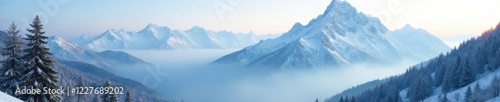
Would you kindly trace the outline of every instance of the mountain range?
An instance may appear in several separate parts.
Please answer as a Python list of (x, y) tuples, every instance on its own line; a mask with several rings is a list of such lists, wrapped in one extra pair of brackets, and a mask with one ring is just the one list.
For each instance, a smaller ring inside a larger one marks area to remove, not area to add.
[(162, 50), (191, 49), (221, 49), (242, 48), (247, 46), (252, 45), (263, 39), (267, 39), (272, 38), (279, 36), (277, 34), (257, 35), (252, 32), (248, 33), (235, 33), (228, 31), (216, 31), (208, 30), (199, 26), (195, 26), (188, 30), (183, 31), (181, 30), (174, 30), (169, 28), (165, 26), (163, 27), (150, 23), (143, 29), (137, 32), (127, 31), (123, 29), (117, 30), (108, 30), (100, 35), (94, 36), (90, 36), (84, 35), (71, 39), (71, 41), (85, 48), (99, 51), (102, 50), (108, 50), (110, 49), (115, 50), (119, 49), (134, 50), (155, 49)]
[(232, 64), (250, 67), (270, 67), (274, 69), (283, 70), (331, 66), (340, 66), (361, 63), (389, 63), (398, 62), (402, 60), (412, 60), (419, 61), (426, 60), (441, 53), (449, 50), (448, 46), (431, 34), (422, 29), (418, 29), (408, 25), (400, 29), (393, 31), (388, 30), (380, 21), (378, 18), (368, 16), (359, 12), (355, 8), (345, 1), (337, 0), (333, 0), (324, 13), (311, 21), (306, 25), (296, 23), (288, 32), (277, 38), (263, 41), (238, 51), (222, 57), (213, 62), (215, 64)]
[(354, 87), (345, 91), (326, 100), (325, 102), (338, 102), (347, 96), (359, 102), (370, 102), (374, 101), (383, 102), (417, 102), (421, 101), (426, 102), (498, 102), (500, 99), (500, 94), (498, 90), (500, 89), (500, 45), (500, 22), (494, 29), (486, 30), (481, 36), (470, 38), (459, 45), (459, 47), (453, 49), (445, 54), (441, 54), (438, 56), (421, 64), (410, 67), (405, 73), (384, 79), (383, 82), (371, 83), (366, 83), (362, 85)]
[[(52, 36), (47, 41), (47, 46), (50, 50), (55, 61), (54, 65), (52, 67), (58, 71), (59, 75), (59, 84), (63, 87), (75, 87), (75, 84), (79, 82), (79, 77), (82, 77), (86, 85), (94, 87), (103, 86), (106, 80), (110, 80), (114, 85), (123, 87), (135, 94), (135, 99), (141, 99), (145, 101), (156, 101), (161, 102), (165, 101), (155, 97), (156, 91), (144, 85), (137, 80), (130, 77), (126, 77), (127, 75), (120, 73), (123, 70), (130, 70), (125, 67), (122, 66), (137, 65), (149, 65), (149, 64), (135, 57), (119, 51), (109, 51), (97, 52), (84, 49), (73, 43), (67, 41), (60, 37)], [(0, 30), (0, 42), (6, 41), (8, 37), (6, 32)], [(63, 101), (74, 101), (77, 99), (72, 95), (63, 95)], [(87, 100), (94, 98), (98, 95), (90, 94)], [(0, 43), (0, 46), (4, 46), (4, 43)], [(144, 69), (136, 69), (140, 71)], [(135, 69), (130, 71), (136, 71)]]
[(91, 64), (120, 76), (139, 81), (143, 80), (141, 76), (134, 76), (130, 75), (130, 72), (135, 72), (137, 73), (133, 75), (143, 75), (137, 72), (147, 72), (143, 68), (152, 67), (152, 64), (146, 62), (136, 57), (121, 51), (113, 51), (109, 50), (98, 52), (82, 48), (76, 44), (67, 41), (61, 37), (54, 36), (49, 37), (47, 45), (50, 50), (55, 58), (57, 59), (70, 61), (81, 62)]

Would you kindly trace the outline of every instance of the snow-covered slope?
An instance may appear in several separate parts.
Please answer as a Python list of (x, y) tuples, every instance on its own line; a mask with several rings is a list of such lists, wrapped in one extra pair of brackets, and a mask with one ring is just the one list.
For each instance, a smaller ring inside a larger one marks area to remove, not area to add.
[[(131, 76), (130, 72), (138, 72), (145, 71), (139, 68), (150, 67), (152, 65), (140, 59), (121, 51), (110, 51), (108, 50), (100, 52), (97, 52), (81, 48), (77, 45), (73, 43), (69, 42), (62, 38), (57, 36), (53, 36), (48, 38), (48, 46), (51, 52), (55, 58), (64, 60), (80, 62), (88, 63), (104, 69), (108, 71), (118, 75), (124, 77), (138, 81), (141, 81), (139, 77)], [(138, 75), (138, 73), (133, 75)]]
[[(465, 101), (464, 96), (469, 86), (472, 90), (473, 91), (477, 91), (475, 90), (474, 89), (475, 85), (480, 85), (478, 86), (482, 89), (484, 89), (491, 86), (490, 85), (492, 82), (494, 77), (500, 77), (500, 70), (495, 71), (497, 72), (487, 73), (477, 78), (476, 80), (478, 80), (468, 85), (450, 92), (447, 93), (446, 92), (448, 100), (453, 101), (462, 102), (464, 99)], [(441, 96), (445, 94), (444, 92), (441, 92), (441, 88), (440, 87), (436, 88), (435, 87), (433, 95), (422, 101), (427, 102), (436, 102), (440, 100), (440, 98), (444, 97), (445, 96)], [(404, 89), (403, 91), (400, 93), (404, 93)], [(495, 102), (497, 101), (493, 101), (491, 102)], [(493, 100), (495, 99), (490, 99)]]
[(424, 30), (415, 28), (410, 25), (407, 25), (402, 28), (394, 31), (391, 34), (397, 42), (400, 42), (401, 46), (400, 45), (402, 51), (409, 52), (416, 57), (420, 59), (427, 59), (433, 57), (435, 57), (438, 53), (435, 52), (441, 52), (450, 50), (448, 46), (438, 38), (436, 37)]
[[(349, 64), (369, 62), (384, 63), (396, 62), (405, 59), (421, 61), (437, 55), (449, 49), (445, 44), (435, 37), (423, 30), (408, 26), (394, 32), (390, 31), (380, 22), (378, 18), (371, 17), (359, 12), (346, 1), (338, 0), (333, 0), (324, 13), (311, 21), (305, 26), (297, 22), (289, 31), (278, 38), (264, 41), (252, 46), (247, 47), (241, 50), (218, 59), (213, 63), (226, 64), (240, 64), (250, 66), (260, 66), (271, 67), (283, 70), (294, 68), (306, 68), (322, 66), (339, 66)], [(434, 49), (432, 50), (419, 50), (421, 49)], [(415, 38), (406, 37), (411, 36)], [(426, 43), (419, 43), (423, 41)]]
[(5, 93), (1, 92), (0, 93), (0, 102), (24, 102), (20, 100)]
[[(458, 47), (445, 54), (441, 54), (438, 56), (419, 65), (412, 66), (403, 74), (397, 75), (386, 79), (387, 81), (370, 89), (367, 89), (360, 93), (352, 93), (348, 96), (354, 96), (356, 101), (367, 102), (377, 101), (386, 102), (394, 102), (398, 101), (407, 102), (414, 102), (419, 101), (430, 102), (445, 101), (447, 100), (453, 102), (485, 102), (483, 101), (493, 102), (498, 101), (500, 94), (500, 45), (500, 22), (495, 28), (486, 31), (480, 36), (476, 38), (472, 38), (464, 42)], [(332, 97), (324, 102), (337, 102), (339, 100)]]
[(185, 31), (177, 30), (173, 30), (167, 27), (161, 27), (157, 25), (153, 24), (148, 24), (143, 30), (136, 32), (122, 30), (108, 30), (102, 34), (97, 36), (89, 36), (85, 35), (72, 39), (72, 41), (86, 48), (94, 50), (124, 49), (134, 50), (139, 49), (164, 49), (168, 50), (179, 49), (210, 49), (233, 48), (242, 48), (256, 43), (262, 39), (267, 39), (273, 36), (265, 35), (257, 35), (251, 32), (243, 34), (241, 33), (235, 33), (228, 31), (217, 31), (207, 30), (201, 27), (195, 26), (190, 29)]

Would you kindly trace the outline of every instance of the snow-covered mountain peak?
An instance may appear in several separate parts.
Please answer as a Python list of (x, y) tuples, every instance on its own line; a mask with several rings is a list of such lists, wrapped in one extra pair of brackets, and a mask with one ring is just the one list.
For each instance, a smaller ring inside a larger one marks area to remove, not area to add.
[(193, 27), (188, 30), (188, 31), (193, 32), (199, 32), (206, 31), (205, 28), (198, 26), (193, 26)]
[(404, 32), (399, 34), (401, 34), (406, 35), (411, 34), (415, 35), (415, 33), (410, 33), (413, 32), (418, 32), (423, 33), (419, 35), (427, 35), (431, 33), (429, 33), (423, 29), (419, 28), (416, 28), (410, 25), (411, 24), (406, 24), (405, 26), (399, 29), (394, 30), (393, 32)]
[(407, 24), (401, 29), (417, 29), (409, 24)]
[(82, 49), (75, 44), (67, 41), (61, 37), (57, 36), (50, 36), (47, 42), (48, 42), (47, 45), (50, 49), (50, 51), (56, 58), (65, 59), (75, 59), (73, 60), (79, 59), (83, 59), (80, 57), (86, 54), (82, 51), (85, 49)]
[(108, 39), (112, 40), (117, 38), (118, 37), (115, 32), (115, 30), (111, 29), (113, 30), (109, 30), (105, 31), (103, 34), (100, 35)]
[(405, 26), (399, 29), (397, 29), (394, 31), (399, 30), (412, 30), (425, 31), (424, 29), (418, 28), (415, 27), (409, 24), (406, 24)]
[[(434, 56), (449, 48), (445, 46), (444, 48), (429, 46), (414, 46), (413, 42), (417, 42), (428, 39), (434, 39), (433, 35), (427, 36), (418, 36), (418, 39), (395, 40), (400, 38), (398, 38), (382, 24), (378, 18), (368, 16), (359, 12), (347, 2), (342, 0), (333, 0), (325, 12), (325, 13), (314, 19), (304, 26), (299, 23), (295, 23), (292, 29), (278, 38), (264, 41), (234, 53), (224, 56), (213, 63), (219, 63), (242, 64), (246, 66), (259, 66), (270, 67), (285, 70), (290, 68), (294, 68), (330, 66), (334, 66), (367, 62), (392, 62), (407, 58), (420, 60), (430, 58), (427, 56)], [(438, 44), (443, 42), (436, 40), (427, 40), (423, 45), (433, 43)], [(424, 53), (414, 49), (421, 49), (437, 49)], [(416, 35), (426, 35), (425, 32), (418, 31)]]
[(106, 50), (127, 49), (166, 49), (170, 50), (177, 49), (203, 49), (208, 48), (208, 49), (231, 48), (242, 48), (256, 43), (262, 39), (267, 39), (272, 36), (266, 35), (262, 36), (251, 33), (234, 33), (230, 31), (216, 31), (208, 30), (199, 26), (195, 26), (188, 30), (172, 30), (166, 26), (162, 27), (155, 24), (150, 23), (141, 30), (137, 32), (121, 30), (108, 30), (100, 35), (93, 37), (79, 37), (72, 39), (72, 41), (86, 48), (98, 51)]
[(292, 27), (290, 31), (288, 32), (295, 32), (299, 31), (304, 28), (304, 25), (299, 22), (296, 22)]
[(94, 36), (88, 35), (83, 35), (76, 37), (78, 38), (85, 39), (89, 39), (93, 37)]
[(152, 23), (148, 23), (147, 28), (155, 28), (160, 26), (157, 25)]
[(160, 26), (158, 26), (154, 24), (150, 23), (141, 31), (139, 32), (146, 31), (154, 31)]
[(60, 41), (64, 40), (62, 37), (58, 36), (52, 36), (48, 38), (50, 39), (48, 40), (53, 39), (56, 41)]
[[(145, 28), (138, 32), (138, 33), (144, 35), (142, 36), (148, 37), (152, 39), (162, 39), (169, 35), (170, 35), (171, 29), (166, 26), (162, 27), (152, 23), (149, 23)], [(133, 33), (132, 31), (131, 33)]]
[(161, 27), (155, 24), (149, 23), (145, 28), (138, 32), (149, 32), (158, 33), (157, 30), (164, 29), (166, 29), (171, 30), (167, 27)]
[(341, 36), (345, 36), (345, 34), (349, 32), (351, 33), (355, 33), (359, 31), (364, 33), (379, 34), (383, 34), (389, 31), (385, 26), (383, 26), (379, 19), (374, 17), (370, 17), (360, 12), (358, 12), (356, 8), (351, 5), (347, 2), (342, 0), (333, 0), (327, 8), (323, 14), (309, 22), (305, 27), (316, 29), (321, 29), (325, 31), (336, 32)]
[[(343, 0), (332, 0), (332, 1), (328, 7), (327, 8), (324, 14), (335, 13), (353, 13), (350, 11), (356, 11), (356, 9), (347, 2)], [(345, 11), (343, 12), (338, 12), (340, 11)]]
[(48, 39), (49, 47), (52, 47), (57, 46), (61, 48), (72, 49), (76, 48), (77, 45), (73, 43), (71, 43), (67, 41), (63, 38), (59, 36), (50, 36)]

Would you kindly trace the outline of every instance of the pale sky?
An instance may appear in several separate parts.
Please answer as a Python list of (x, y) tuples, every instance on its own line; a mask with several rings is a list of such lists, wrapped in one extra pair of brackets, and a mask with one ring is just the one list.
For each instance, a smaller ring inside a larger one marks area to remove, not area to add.
[[(133, 31), (138, 31), (142, 29), (149, 23), (151, 23), (176, 29), (186, 30), (194, 26), (199, 26), (213, 30), (228, 30), (236, 32), (248, 32), (252, 31), (258, 34), (281, 33), (288, 31), (295, 22), (300, 22), (305, 25), (312, 19), (324, 12), (331, 0), (42, 0), (38, 1), (26, 0), (0, 0), (0, 29), (5, 30), (13, 20), (20, 26), (25, 28), (27, 24), (31, 22), (35, 14), (41, 15), (46, 31), (48, 35), (57, 35), (69, 38), (84, 34), (91, 35), (95, 35), (100, 34), (109, 29), (123, 29)], [(451, 36), (461, 34), (478, 34), (494, 26), (500, 22), (500, 6), (494, 4), (500, 4), (500, 0), (347, 0), (360, 11), (370, 15), (380, 17), (384, 24), (391, 30), (400, 28), (406, 24), (410, 24), (415, 27), (425, 29), (437, 36)]]

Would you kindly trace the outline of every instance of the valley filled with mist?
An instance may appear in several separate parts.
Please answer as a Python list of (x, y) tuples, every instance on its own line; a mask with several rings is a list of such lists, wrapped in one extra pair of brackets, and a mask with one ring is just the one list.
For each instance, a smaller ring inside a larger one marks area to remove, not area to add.
[(333, 67), (319, 68), (308, 70), (284, 71), (276, 71), (256, 70), (240, 67), (234, 67), (211, 65), (208, 64), (222, 56), (236, 51), (238, 49), (228, 49), (198, 50), (180, 50), (172, 51), (150, 50), (140, 50), (124, 51), (153, 64), (158, 65), (160, 72), (169, 75), (162, 77), (162, 83), (154, 89), (160, 92), (167, 99), (181, 100), (199, 102), (295, 102), (303, 102), (317, 99), (325, 99), (346, 89), (376, 79), (383, 79), (395, 75), (404, 73), (408, 66), (419, 63), (415, 61), (408, 61), (395, 65), (375, 65), (363, 64), (347, 66), (344, 68)]
[[(187, 2), (169, 0), (156, 4), (154, 0), (149, 4), (129, 1), (111, 2), (104, 1), (103, 14), (82, 16), (81, 14), (93, 14), (102, 9), (77, 6), (68, 2), (50, 0), (37, 2), (43, 11), (37, 12), (32, 22), (28, 22), (25, 15), (21, 16), (17, 15), (0, 16), (0, 26), (4, 27), (9, 19), (13, 21), (0, 30), (0, 74), (0, 101), (59, 102), (232, 102), (429, 102), (496, 102), (500, 100), (500, 24), (490, 18), (482, 22), (465, 15), (475, 10), (456, 11), (463, 15), (441, 21), (415, 22), (430, 17), (443, 14), (440, 10), (427, 10), (431, 15), (408, 16), (419, 7), (406, 4), (411, 3), (419, 4), (425, 1), (412, 2), (406, 1), (390, 0), (381, 12), (382, 16), (366, 12), (366, 7), (374, 5), (360, 5), (359, 1), (347, 0), (326, 0), (312, 6), (306, 3), (316, 3), (321, 1), (293, 2), (310, 7), (323, 6), (317, 15), (306, 15), (309, 10), (288, 11), (298, 5), (291, 6), (278, 13), (268, 13), (282, 8), (265, 9), (266, 2), (259, 1), (217, 0), (207, 6), (206, 0), (185, 10)], [(302, 13), (307, 21), (288, 20), (299, 16), (282, 17), (269, 15), (278, 15), (284, 12)], [(46, 88), (57, 90), (68, 90), (68, 93), (44, 94), (25, 92)], [(252, 31), (241, 32), (241, 28), (274, 31), (284, 27), (289, 28), (279, 32), (256, 33)], [(421, 23), (438, 24), (443, 22), (454, 22), (442, 28), (429, 27)], [(57, 34), (69, 29), (65, 27), (82, 27), (70, 35)], [(479, 29), (477, 26), (492, 26), (480, 32), (470, 33)], [(132, 10), (123, 4), (143, 6)], [(447, 29), (448, 32), (463, 31), (458, 34), (440, 34)], [(81, 5), (93, 4), (99, 7), (101, 2), (92, 1)], [(2, 1), (0, 5), (6, 2), (18, 4), (25, 1)], [(1, 5), (0, 14), (16, 11), (4, 10)], [(263, 15), (242, 16), (264, 11)], [(448, 29), (461, 25), (468, 29)], [(213, 8), (215, 12), (208, 14), (207, 7)], [(496, 9), (490, 5), (480, 5), (485, 8)], [(264, 8), (248, 9), (248, 5)], [(66, 9), (62, 7), (66, 4), (74, 5)], [(90, 93), (83, 93), (82, 89), (90, 89)], [(495, 5), (489, 0), (481, 2)], [(162, 4), (167, 2), (175, 4), (167, 6)], [(19, 12), (37, 11), (24, 9)], [(19, 8), (10, 5), (4, 8)], [(450, 7), (458, 5), (453, 1)], [(450, 9), (450, 15), (456, 13)], [(102, 32), (90, 34), (84, 32)], [(267, 24), (279, 22), (284, 24)], [(77, 12), (72, 15), (66, 12)], [(119, 93), (110, 90), (121, 90)], [(408, 18), (401, 19), (398, 15)], [(238, 6), (243, 10), (238, 12)], [(75, 25), (65, 25), (69, 22)], [(117, 22), (116, 18), (124, 21)], [(49, 19), (56, 20), (49, 23)], [(214, 21), (218, 17), (220, 21)], [(398, 24), (396, 28), (394, 22)]]

